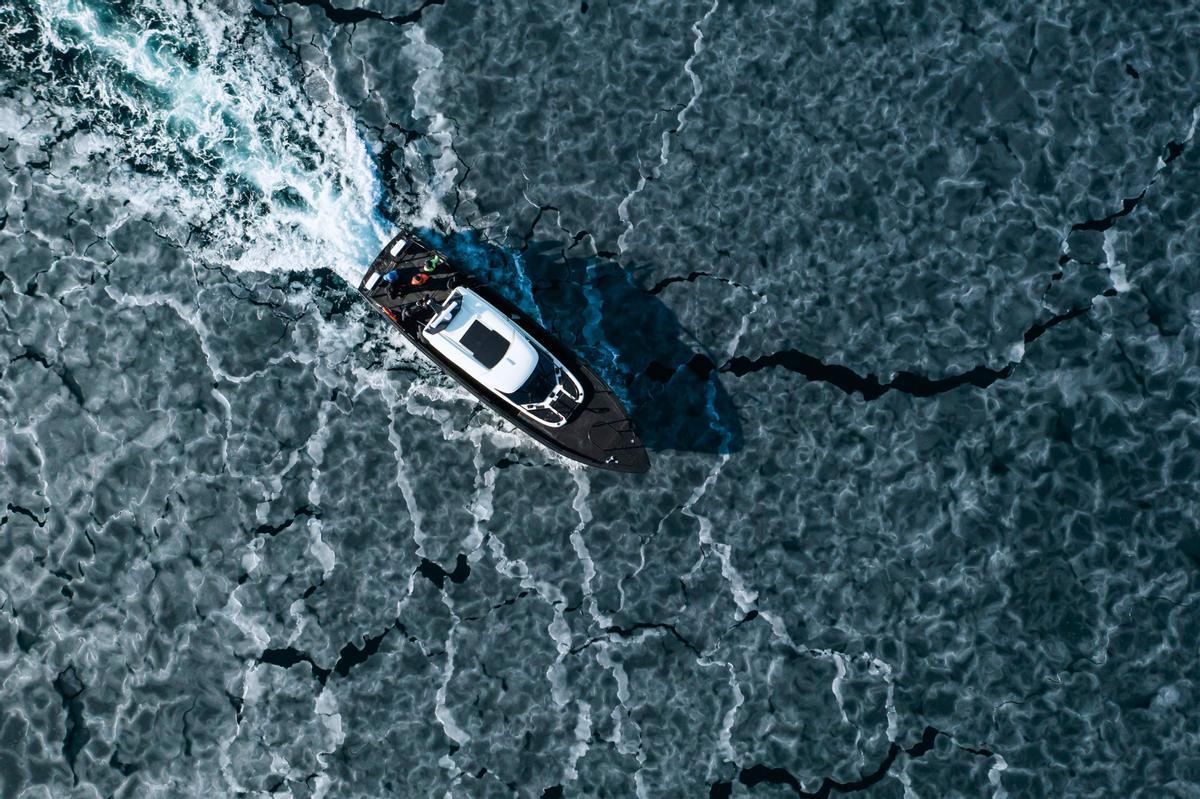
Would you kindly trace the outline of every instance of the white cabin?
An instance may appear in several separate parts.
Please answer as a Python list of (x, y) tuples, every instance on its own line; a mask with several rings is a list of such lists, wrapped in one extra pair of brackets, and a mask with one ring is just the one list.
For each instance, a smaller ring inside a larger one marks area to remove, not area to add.
[(528, 380), (538, 363), (538, 352), (523, 331), (508, 318), (470, 289), (459, 288), (454, 291), (441, 312), (426, 326), (422, 334), (430, 346), (477, 381), (492, 390), (506, 395), (514, 392)]

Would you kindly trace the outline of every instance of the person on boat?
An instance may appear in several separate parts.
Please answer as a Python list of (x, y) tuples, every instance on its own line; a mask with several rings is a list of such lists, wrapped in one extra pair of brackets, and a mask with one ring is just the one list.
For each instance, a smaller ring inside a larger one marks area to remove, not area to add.
[(406, 322), (411, 320), (421, 324), (428, 322), (434, 315), (436, 311), (436, 305), (430, 297), (426, 296), (416, 301), (402, 305), (399, 310), (400, 319)]
[(401, 293), (401, 284), (399, 270), (393, 269), (383, 275), (382, 279), (387, 285), (387, 293), (390, 298), (394, 299)]

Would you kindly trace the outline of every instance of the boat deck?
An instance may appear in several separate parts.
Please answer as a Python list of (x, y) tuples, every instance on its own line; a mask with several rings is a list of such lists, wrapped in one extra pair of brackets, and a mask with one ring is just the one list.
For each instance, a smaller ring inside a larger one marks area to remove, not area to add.
[[(429, 264), (435, 253), (424, 251), (397, 257), (379, 256), (364, 279), (364, 287), (372, 274), (378, 274), (379, 278), (370, 289), (360, 288), (373, 302), (390, 312), (394, 319), (415, 334), (418, 328), (433, 315), (455, 287), (472, 285), (465, 275), (442, 260), (428, 272)], [(393, 270), (399, 274), (392, 284), (384, 280), (383, 275)], [(425, 283), (413, 286), (413, 279), (425, 275)]]
[[(395, 324), (417, 349), (461, 382), (484, 404), (550, 449), (586, 464), (615, 471), (641, 473), (649, 470), (649, 458), (617, 396), (594, 371), (578, 360), (569, 350), (507, 300), (406, 233), (396, 237), (375, 260), (359, 285), (359, 291)], [(584, 397), (574, 417), (561, 427), (548, 428), (532, 422), (490, 395), (490, 391), (427, 344), (421, 335), (421, 327), (434, 315), (455, 287), (470, 287), (499, 311), (509, 317), (578, 377), (584, 385)], [(382, 276), (395, 269), (398, 273), (396, 281), (386, 282)], [(415, 275), (428, 275), (418, 284), (412, 283)]]

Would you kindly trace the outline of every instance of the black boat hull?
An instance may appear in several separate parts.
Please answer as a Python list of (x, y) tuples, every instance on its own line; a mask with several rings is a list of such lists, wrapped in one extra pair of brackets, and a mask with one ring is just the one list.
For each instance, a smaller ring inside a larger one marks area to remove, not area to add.
[[(409, 229), (394, 237), (375, 259), (359, 286), (359, 292), (421, 353), (449, 374), (488, 408), (552, 451), (588, 466), (620, 472), (643, 473), (649, 470), (649, 457), (618, 397), (608, 385), (556, 338), (507, 299), (456, 266)], [(423, 324), (410, 313), (420, 302), (439, 303), (456, 287), (470, 288), (523, 329), (529, 336), (556, 358), (583, 383), (584, 395), (579, 407), (561, 428), (538, 424), (504, 401), (426, 343), (420, 334)], [(422, 285), (405, 289), (398, 296), (387, 289), (378, 277), (393, 269), (404, 269), (414, 274), (423, 266), (430, 276)], [(396, 244), (403, 240), (408, 244), (393, 254)], [(436, 269), (427, 268), (435, 255)]]

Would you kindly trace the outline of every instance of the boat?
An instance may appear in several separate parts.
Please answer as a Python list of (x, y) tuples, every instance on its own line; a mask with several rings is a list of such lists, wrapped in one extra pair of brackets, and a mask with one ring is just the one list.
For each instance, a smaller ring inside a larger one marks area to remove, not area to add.
[(357, 290), (423, 355), (452, 377), (487, 407), (550, 450), (585, 465), (619, 472), (646, 473), (650, 460), (629, 416), (616, 394), (600, 377), (539, 323), (414, 231), (405, 229), (392, 238), (370, 265)]

